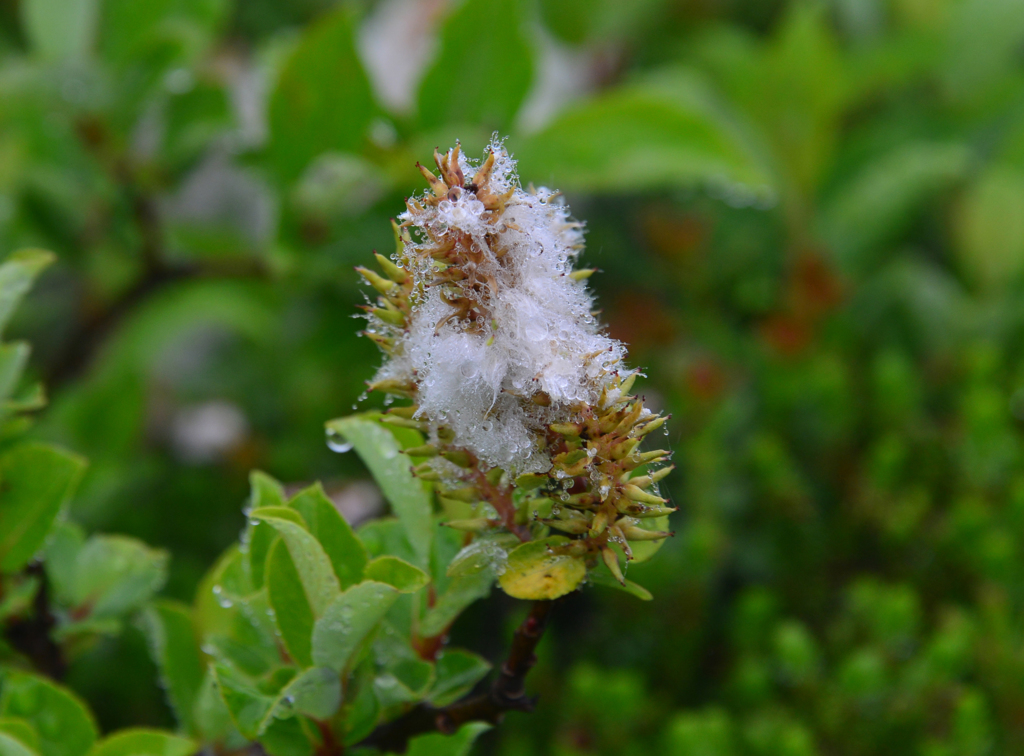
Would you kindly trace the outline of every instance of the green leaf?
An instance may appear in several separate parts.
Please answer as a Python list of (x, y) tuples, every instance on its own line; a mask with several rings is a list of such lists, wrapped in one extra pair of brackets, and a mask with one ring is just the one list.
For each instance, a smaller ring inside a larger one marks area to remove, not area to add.
[[(9, 413), (27, 412), (39, 409), (46, 405), (46, 396), (45, 391), (41, 383), (36, 383), (27, 387), (19, 394), (11, 398), (6, 399), (0, 405), (0, 409)], [(5, 431), (5, 435), (13, 435), (9, 431)]]
[(491, 670), (491, 665), (488, 661), (476, 654), (467, 651), (455, 649), (456, 650), (446, 650), (439, 654), (436, 663), (436, 678), (428, 698), (433, 705), (441, 707), (457, 700), (469, 692)]
[(99, 10), (97, 0), (24, 0), (21, 4), (22, 25), (33, 49), (40, 57), (51, 60), (79, 60), (85, 58), (91, 50), (94, 41)]
[(7, 400), (15, 389), (27, 362), (30, 351), (29, 345), (22, 342), (16, 342), (7, 344), (0, 344), (0, 400)]
[[(261, 522), (255, 523), (249, 520), (244, 538), (246, 562), (254, 589), (262, 588), (264, 577), (264, 570), (269, 549), (277, 535), (275, 529), (267, 523)], [(288, 504), (284, 490), (280, 483), (261, 471), (253, 471), (250, 475), (250, 485), (251, 491), (249, 505), (250, 510), (271, 506), (284, 507)]]
[(317, 483), (297, 494), (289, 504), (301, 514), (309, 531), (319, 542), (330, 559), (343, 590), (361, 581), (368, 559), (365, 547), (331, 501), (327, 497), (320, 484)]
[[(39, 743), (39, 737), (31, 723), (24, 719), (11, 717), (0, 718), (0, 733), (7, 734), (34, 751), (38, 751)], [(1, 748), (0, 753), (4, 753)]]
[(75, 561), (75, 571), (70, 598), (75, 607), (89, 607), (89, 618), (96, 619), (121, 616), (137, 608), (162, 587), (166, 579), (168, 556), (166, 552), (150, 548), (140, 541), (125, 536), (102, 535), (91, 537), (80, 550)]
[(0, 756), (38, 756), (37, 752), (24, 743), (24, 741), (4, 731), (0, 731)]
[(526, 24), (524, 3), (520, 0), (490, 0), (486, 2), (464, 2), (446, 20), (440, 34), (440, 52), (424, 76), (418, 96), (419, 120), (422, 128), (429, 129), (449, 123), (480, 124), (487, 130), (508, 128), (527, 94), (533, 79), (533, 55), (524, 32)]
[(283, 541), (278, 540), (271, 549), (267, 562), (266, 583), (270, 605), (273, 609), (276, 624), (289, 655), (302, 667), (312, 666), (312, 651), (311, 640), (315, 616), (303, 589), (300, 576)]
[(563, 189), (623, 192), (708, 183), (752, 202), (769, 198), (770, 175), (732, 115), (720, 105), (703, 82), (689, 71), (668, 71), (641, 82), (623, 86), (566, 109), (550, 125), (520, 144), (516, 152), (523, 181), (543, 182)]
[(289, 183), (295, 180), (315, 157), (330, 151), (361, 152), (368, 126), (376, 111), (370, 87), (355, 48), (355, 25), (350, 8), (343, 7), (324, 16), (308, 27), (283, 67), (270, 100), (269, 111), (270, 131), (269, 158), (280, 179)]
[(366, 548), (371, 557), (387, 555), (397, 556), (411, 563), (419, 561), (407, 538), (405, 528), (396, 518), (385, 517), (368, 521), (359, 528), (357, 535)]
[(366, 575), (367, 579), (390, 585), (402, 593), (414, 593), (429, 583), (430, 579), (425, 572), (397, 557), (391, 556), (380, 556), (369, 562), (366, 568)]
[(197, 751), (199, 745), (192, 740), (169, 733), (150, 729), (135, 728), (112, 734), (95, 745), (88, 756), (189, 756)]
[(52, 263), (57, 257), (51, 252), (35, 249), (26, 249), (11, 254), (0, 266), (0, 334), (4, 330), (13, 312), (40, 272)]
[(630, 46), (634, 44), (633, 35), (643, 32), (652, 19), (656, 22), (665, 5), (664, 0), (634, 0), (628, 4), (614, 0), (544, 0), (538, 7), (546, 27), (554, 34), (572, 45), (580, 45), (588, 42), (620, 45), (626, 40)]
[(297, 525), (306, 530), (306, 524), (300, 513), (286, 504), (282, 506), (263, 507), (250, 510), (249, 515), (250, 520), (260, 521), (270, 517), (275, 517)]
[(507, 561), (509, 551), (519, 545), (520, 541), (515, 535), (508, 533), (488, 533), (477, 537), (474, 541), (461, 549), (447, 566), (446, 573), (449, 577), (456, 577), (474, 575), (484, 570), (488, 570), (496, 574), (497, 570), (503, 569)]
[(970, 280), (989, 292), (998, 290), (1016, 281), (1024, 268), (1024, 218), (1018, 210), (1024, 206), (1024, 172), (1008, 166), (994, 166), (985, 171), (964, 194), (954, 218), (954, 236), (961, 265)]
[(944, 82), (955, 100), (961, 102), (999, 89), (1012, 70), (1024, 35), (1024, 7), (1014, 0), (966, 0), (954, 4), (949, 27), (948, 47), (941, 62)]
[(473, 743), (479, 735), (491, 728), (488, 724), (475, 722), (463, 725), (456, 734), (448, 736), (437, 733), (418, 737), (411, 740), (407, 756), (468, 756)]
[(408, 658), (389, 663), (385, 672), (374, 678), (373, 688), (382, 708), (387, 709), (396, 706), (421, 701), (435, 680), (434, 664), (417, 658)]
[(617, 579), (613, 576), (603, 564), (590, 571), (588, 578), (594, 584), (621, 590), (642, 600), (647, 601), (652, 600), (653, 596), (649, 591), (636, 583), (627, 579), (624, 585), (619, 583)]
[[(161, 147), (161, 157), (168, 165), (187, 165), (201, 155), (219, 135), (225, 134), (234, 124), (229, 98), (224, 85), (199, 81), (187, 91), (177, 94), (169, 99), (167, 106), (165, 139)], [(211, 253), (223, 255), (225, 250), (221, 249)]]
[(244, 564), (243, 556), (237, 545), (227, 550), (202, 580), (196, 594), (194, 621), (200, 632), (202, 646), (220, 661), (226, 661), (249, 674), (259, 676), (280, 664), (280, 645), (272, 617), (273, 613), (265, 592), (253, 592)]
[[(961, 178), (970, 165), (971, 155), (969, 148), (959, 144), (919, 143), (901, 145), (891, 152), (874, 160), (841, 187), (823, 209), (821, 216), (822, 232), (832, 244), (848, 269), (863, 270), (866, 264), (881, 259), (882, 245), (904, 229), (929, 199)], [(876, 255), (867, 254), (877, 249)]]
[(340, 677), (334, 670), (322, 667), (314, 667), (304, 671), (283, 687), (271, 703), (258, 728), (258, 734), (262, 735), (273, 723), (274, 719), (286, 719), (298, 713), (320, 720), (327, 720), (335, 714), (341, 702), (342, 691)]
[(213, 668), (218, 690), (231, 715), (232, 720), (240, 732), (249, 739), (254, 739), (274, 701), (274, 697), (259, 690), (255, 685), (225, 664), (215, 664)]
[(346, 703), (343, 716), (344, 725), (346, 729), (344, 742), (347, 747), (359, 742), (373, 731), (380, 718), (381, 708), (372, 683), (376, 670), (376, 663), (371, 657), (354, 672), (348, 688), (350, 694), (354, 690), (354, 698), (350, 698)]
[[(262, 743), (267, 736), (272, 741), (290, 741), (295, 725), (280, 726), (283, 721), (301, 714), (326, 720), (333, 716), (341, 702), (341, 683), (336, 671), (324, 668), (308, 669), (281, 685), (267, 681), (258, 685), (248, 680), (224, 665), (215, 665), (214, 669), (219, 690), (239, 731), (251, 739), (259, 738)], [(274, 690), (266, 690), (269, 684)], [(281, 672), (291, 672), (282, 668)]]
[(280, 483), (265, 473), (257, 470), (251, 472), (249, 478), (251, 491), (249, 505), (251, 509), (256, 509), (269, 506), (287, 506), (287, 499), (284, 488)]
[(21, 569), (41, 548), (56, 518), (74, 489), (85, 466), (83, 459), (53, 447), (36, 443), (25, 443), (12, 448), (0, 457), (0, 568), (2, 572), (15, 572)]
[(581, 558), (567, 554), (552, 551), (568, 544), (570, 539), (560, 536), (554, 536), (522, 544), (510, 553), (506, 569), (499, 578), (499, 584), (506, 593), (515, 598), (531, 600), (541, 600), (558, 598), (576, 589), (586, 576), (586, 566)]
[(159, 601), (149, 605), (141, 615), (141, 622), (149, 643), (151, 654), (159, 670), (161, 685), (164, 690), (181, 729), (186, 732), (194, 732), (193, 710), (202, 685), (205, 669), (189, 608), (177, 602)]
[(123, 77), (121, 81), (145, 91), (147, 87), (160, 81), (160, 75), (173, 66), (187, 64), (189, 59), (201, 53), (209, 43), (216, 26), (230, 10), (230, 4), (224, 0), (151, 0), (141, 3), (130, 0), (104, 0), (101, 22), (100, 47), (104, 61), (122, 67), (133, 69), (133, 77)]
[(235, 727), (229, 711), (223, 699), (219, 694), (214, 671), (211, 665), (206, 671), (193, 709), (192, 718), (196, 725), (197, 730), (205, 741), (222, 741), (227, 745), (235, 740), (242, 741), (243, 737)]
[(428, 610), (421, 623), (420, 632), (423, 637), (433, 637), (445, 631), (464, 609), (477, 600), (488, 596), (494, 581), (494, 573), (488, 569), (472, 574), (464, 575), (453, 578), (446, 589), (438, 598), (433, 607)]
[(269, 756), (313, 756), (313, 744), (310, 737), (299, 718), (295, 717), (283, 720), (274, 720), (267, 729), (259, 738), (260, 744)]
[(328, 433), (344, 438), (351, 444), (372, 474), (405, 530), (407, 538), (417, 556), (413, 563), (422, 569), (428, 569), (433, 529), (431, 497), (420, 481), (413, 476), (408, 456), (400, 453), (402, 448), (393, 434), (371, 416), (361, 416), (357, 415), (330, 421), (327, 425)]
[(344, 672), (363, 643), (371, 634), (400, 594), (392, 586), (372, 581), (365, 581), (350, 588), (339, 596), (316, 623), (312, 634), (312, 657), (317, 665), (329, 667), (339, 672)]
[(98, 729), (88, 708), (70, 691), (44, 678), (26, 673), (7, 671), (3, 673), (0, 691), (0, 716), (21, 718), (29, 722), (39, 736), (39, 750), (42, 756), (83, 756), (92, 746), (98, 736)]
[(245, 599), (253, 590), (248, 573), (244, 567), (244, 557), (238, 545), (234, 545), (223, 553), (203, 578), (196, 592), (195, 609), (196, 623), (203, 636), (224, 631), (230, 627), (232, 620), (237, 613), (237, 602)]
[[(232, 613), (232, 623), (227, 632), (208, 636), (205, 640), (204, 647), (215, 659), (228, 661), (235, 667), (250, 675), (259, 675), (265, 673), (281, 662), (280, 650), (276, 638), (254, 622), (250, 612), (240, 609)], [(269, 604), (265, 605), (269, 612)]]
[(318, 617), (322, 616), (327, 607), (341, 591), (340, 585), (331, 561), (318, 541), (305, 527), (301, 516), (297, 511), (278, 507), (266, 507), (250, 512), (250, 519), (268, 523), (278, 531), (287, 547), (289, 554), (300, 577), (305, 594), (314, 615)]

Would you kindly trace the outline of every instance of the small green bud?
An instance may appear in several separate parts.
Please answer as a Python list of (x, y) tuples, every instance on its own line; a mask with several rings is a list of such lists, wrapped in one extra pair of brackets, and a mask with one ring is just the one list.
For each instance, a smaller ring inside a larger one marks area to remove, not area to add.
[(665, 450), (655, 450), (640, 454), (637, 460), (639, 464), (644, 464), (653, 463), (661, 459), (670, 455), (670, 452)]
[(579, 436), (582, 431), (582, 426), (577, 423), (551, 423), (548, 427), (556, 433), (571, 438)]
[(424, 177), (427, 181), (436, 197), (444, 197), (448, 191), (448, 187), (442, 180), (438, 178), (429, 170), (417, 161), (416, 165)]
[(408, 229), (399, 225), (394, 218), (391, 221), (396, 247), (396, 253), (400, 256), (403, 254), (405, 245), (412, 243), (412, 239)]
[(638, 374), (637, 372), (633, 372), (623, 380), (619, 385), (619, 390), (623, 396), (627, 395), (632, 388), (634, 384)]
[(447, 498), (466, 503), (474, 503), (480, 500), (480, 494), (477, 488), (473, 486), (468, 486), (462, 488), (445, 490), (439, 491), (439, 495)]
[(399, 311), (382, 308), (370, 308), (369, 311), (384, 323), (398, 327), (405, 327), (405, 315)]
[(637, 432), (638, 436), (642, 437), (648, 434), (654, 430), (662, 426), (668, 419), (666, 416), (661, 416), (640, 427)]
[(425, 462), (412, 468), (413, 474), (423, 480), (432, 481), (436, 481), (440, 480), (440, 476), (436, 470), (431, 466), (429, 462)]
[(408, 279), (408, 272), (397, 265), (391, 260), (375, 251), (374, 255), (386, 276), (397, 284), (402, 284)]
[(384, 278), (375, 272), (366, 268), (358, 265), (355, 270), (365, 279), (381, 294), (386, 294), (397, 285), (394, 281)]
[(642, 489), (646, 489), (665, 478), (676, 466), (670, 465), (650, 473), (646, 475), (633, 478), (624, 477), (623, 481), (636, 486)]
[(368, 389), (372, 391), (379, 391), (386, 393), (408, 397), (412, 397), (414, 392), (414, 388), (405, 382), (395, 379), (384, 379), (368, 384)]
[(408, 428), (424, 432), (428, 429), (426, 424), (421, 422), (393, 415), (385, 415), (379, 420), (383, 423), (397, 427)]
[(669, 465), (649, 473), (649, 476), (653, 483), (657, 483), (666, 477), (675, 469), (675, 465)]
[(619, 512), (636, 518), (649, 518), (665, 516), (673, 513), (678, 510), (672, 507), (658, 506), (649, 506), (633, 503), (626, 500), (620, 500), (617, 504), (617, 508)]
[(382, 334), (369, 331), (363, 331), (362, 334), (373, 341), (383, 351), (389, 354), (393, 351), (394, 345), (394, 338)]
[(536, 473), (529, 473), (518, 476), (515, 480), (516, 486), (524, 490), (532, 490), (540, 487), (546, 484), (550, 479), (547, 475)]
[(620, 529), (623, 535), (627, 540), (636, 541), (647, 541), (658, 540), (672, 536), (674, 536), (674, 532), (666, 531), (654, 531), (648, 530), (632, 525), (620, 525)]
[(636, 448), (640, 443), (640, 438), (630, 438), (618, 444), (611, 449), (611, 458), (616, 461), (621, 460), (629, 456)]
[(573, 535), (581, 535), (585, 534), (589, 531), (590, 527), (589, 523), (584, 519), (541, 519), (540, 522), (554, 529)]
[(437, 456), (439, 452), (435, 446), (428, 444), (416, 447), (412, 447), (402, 450), (403, 453), (411, 457), (422, 457), (431, 458)]
[(625, 585), (625, 579), (620, 567), (617, 555), (610, 547), (606, 546), (601, 549), (601, 554), (604, 562), (620, 584)]
[(412, 419), (414, 415), (419, 409), (417, 405), (411, 405), (404, 407), (393, 407), (387, 410), (385, 414), (393, 416), (402, 417), (408, 419)]
[(466, 450), (448, 450), (441, 452), (441, 456), (450, 462), (461, 468), (470, 468), (473, 464), (473, 458)]
[(625, 496), (631, 500), (639, 503), (656, 506), (664, 504), (666, 500), (651, 493), (647, 492), (635, 485), (628, 484), (622, 487), (622, 491)]

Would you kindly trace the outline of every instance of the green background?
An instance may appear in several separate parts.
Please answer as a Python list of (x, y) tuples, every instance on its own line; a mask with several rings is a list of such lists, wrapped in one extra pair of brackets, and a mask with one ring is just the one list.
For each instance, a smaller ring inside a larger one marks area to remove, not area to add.
[[(659, 557), (629, 572), (656, 595), (654, 604), (588, 587), (560, 605), (530, 686), (543, 694), (536, 714), (515, 714), (475, 746), (478, 754), (765, 754), (996, 754), (1024, 749), (1024, 5), (1017, 0), (480, 0), (390, 3), (308, 0), (0, 0), (0, 258), (24, 246), (50, 248), (58, 257), (13, 318), (7, 334), (33, 343), (29, 376), (45, 383), (51, 401), (31, 432), (90, 460), (70, 512), (86, 530), (128, 534), (171, 553), (166, 596), (191, 602), (199, 579), (243, 527), (249, 470), (260, 468), (293, 487), (321, 479), (329, 492), (370, 512), (376, 501), (357, 458), (328, 450), (322, 423), (351, 411), (380, 358), (351, 317), (365, 292), (352, 268), (393, 245), (389, 221), (422, 182), (413, 165), (458, 140), (478, 157), (495, 130), (520, 161), (521, 180), (561, 188), (589, 233), (582, 264), (602, 269), (591, 281), (611, 333), (629, 344), (649, 404), (673, 414), (666, 439), (679, 470), (662, 484), (681, 511)], [(133, 626), (77, 656), (67, 680), (95, 709), (102, 728), (172, 725), (142, 634)], [(497, 593), (459, 620), (456, 642), (498, 660), (523, 609)]]

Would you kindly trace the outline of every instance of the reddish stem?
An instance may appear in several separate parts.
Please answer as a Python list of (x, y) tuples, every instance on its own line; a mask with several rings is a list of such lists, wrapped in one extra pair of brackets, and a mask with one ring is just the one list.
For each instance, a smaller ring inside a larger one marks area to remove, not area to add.
[(386, 752), (405, 753), (412, 737), (436, 731), (448, 735), (453, 734), (465, 723), (479, 721), (497, 725), (508, 711), (532, 712), (536, 700), (525, 696), (525, 677), (536, 662), (535, 650), (545, 630), (552, 602), (548, 601), (535, 601), (529, 614), (515, 632), (509, 655), (487, 693), (470, 696), (440, 709), (427, 704), (418, 705), (399, 718), (381, 725), (357, 747), (372, 747)]

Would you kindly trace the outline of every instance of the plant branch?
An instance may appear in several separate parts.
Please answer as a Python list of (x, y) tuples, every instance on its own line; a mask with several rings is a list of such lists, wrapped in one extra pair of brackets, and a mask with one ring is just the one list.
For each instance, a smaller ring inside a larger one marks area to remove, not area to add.
[(508, 657), (488, 691), (482, 694), (469, 696), (445, 707), (436, 707), (422, 703), (397, 719), (380, 726), (360, 743), (358, 747), (372, 747), (386, 752), (405, 753), (411, 738), (436, 731), (448, 735), (454, 734), (463, 724), (476, 721), (498, 725), (507, 711), (532, 712), (536, 699), (525, 696), (525, 678), (536, 661), (535, 650), (545, 630), (552, 601), (535, 601), (526, 619), (516, 630)]
[(249, 277), (265, 276), (264, 266), (258, 261), (247, 261), (227, 267), (183, 263), (169, 264), (166, 259), (163, 239), (164, 235), (157, 197), (137, 179), (135, 170), (128, 159), (114, 150), (102, 124), (90, 121), (79, 124), (80, 139), (125, 195), (139, 239), (138, 253), (142, 263), (142, 271), (137, 281), (113, 302), (79, 318), (79, 325), (68, 340), (68, 347), (49, 368), (44, 380), (52, 390), (78, 377), (90, 364), (96, 352), (125, 319), (143, 303), (159, 291), (179, 281), (211, 275)]
[(15, 619), (9, 623), (4, 634), (11, 646), (30, 660), (37, 671), (55, 680), (62, 680), (67, 670), (67, 664), (61, 648), (51, 637), (51, 632), (56, 624), (56, 620), (50, 608), (48, 582), (42, 563), (36, 562), (25, 569), (26, 574), (39, 578), (39, 586), (34, 599), (32, 613), (29, 617)]

